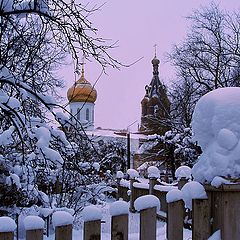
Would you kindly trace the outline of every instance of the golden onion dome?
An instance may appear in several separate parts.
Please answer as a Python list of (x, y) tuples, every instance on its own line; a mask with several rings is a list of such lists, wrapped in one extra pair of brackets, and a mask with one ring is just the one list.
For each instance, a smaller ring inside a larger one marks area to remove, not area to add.
[(68, 89), (67, 94), (67, 95), (69, 102), (87, 102), (94, 103), (96, 100), (97, 96), (97, 92), (91, 84), (91, 83), (86, 80), (84, 76), (84, 69), (82, 69), (82, 73), (80, 79), (73, 84), (73, 86)]

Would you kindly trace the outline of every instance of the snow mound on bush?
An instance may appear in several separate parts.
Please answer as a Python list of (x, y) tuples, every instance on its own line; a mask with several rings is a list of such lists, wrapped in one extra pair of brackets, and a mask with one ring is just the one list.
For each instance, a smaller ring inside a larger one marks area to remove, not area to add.
[(196, 140), (201, 147), (203, 152), (198, 161), (193, 167), (192, 172), (194, 179), (200, 182), (211, 182), (215, 176), (227, 176), (233, 178), (239, 178), (240, 172), (240, 120), (240, 88), (236, 87), (231, 87), (227, 88), (223, 88), (217, 89), (208, 93), (202, 97), (200, 99), (197, 103), (193, 114), (192, 125), (194, 136), (194, 140)]
[(158, 212), (159, 209), (160, 211), (160, 202), (158, 198), (156, 196), (152, 195), (144, 195), (146, 196), (142, 196), (136, 199), (134, 203), (134, 206), (137, 211), (140, 211), (145, 209), (150, 208), (156, 207)]

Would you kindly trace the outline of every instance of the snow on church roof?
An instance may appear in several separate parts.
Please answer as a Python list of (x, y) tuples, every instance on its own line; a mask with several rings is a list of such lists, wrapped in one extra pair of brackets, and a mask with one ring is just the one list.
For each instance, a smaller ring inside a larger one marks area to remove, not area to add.
[[(121, 130), (107, 129), (97, 128), (92, 131), (87, 131), (87, 134), (90, 136), (102, 136), (106, 137), (121, 138), (126, 138), (127, 131)], [(146, 135), (141, 134), (137, 133), (130, 133), (130, 138), (133, 139), (146, 139)]]

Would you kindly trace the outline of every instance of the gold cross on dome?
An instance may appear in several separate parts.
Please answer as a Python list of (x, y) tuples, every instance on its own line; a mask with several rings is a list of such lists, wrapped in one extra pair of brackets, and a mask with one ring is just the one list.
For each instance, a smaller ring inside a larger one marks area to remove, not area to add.
[(154, 44), (155, 57), (156, 59), (157, 53), (157, 44)]
[(85, 60), (85, 56), (83, 54), (82, 59), (82, 76), (84, 76), (84, 70)]

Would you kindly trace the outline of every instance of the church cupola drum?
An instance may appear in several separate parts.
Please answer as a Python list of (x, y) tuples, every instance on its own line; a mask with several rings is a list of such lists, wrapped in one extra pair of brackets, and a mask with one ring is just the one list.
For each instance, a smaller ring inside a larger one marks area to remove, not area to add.
[(85, 79), (84, 72), (84, 68), (82, 68), (82, 71), (80, 79), (73, 84), (73, 86), (68, 89), (67, 95), (69, 102), (71, 117), (72, 122), (76, 123), (81, 123), (82, 126), (87, 130), (93, 130), (94, 128), (94, 110), (95, 102), (97, 98), (97, 92), (90, 82)]
[(169, 118), (170, 108), (170, 102), (167, 95), (167, 91), (165, 85), (160, 81), (159, 76), (159, 66), (160, 62), (155, 55), (152, 61), (153, 69), (153, 76), (150, 84), (145, 86), (146, 93), (141, 103), (142, 108), (141, 123), (140, 132), (144, 134), (158, 134), (162, 135), (170, 129), (167, 125), (167, 119)]

